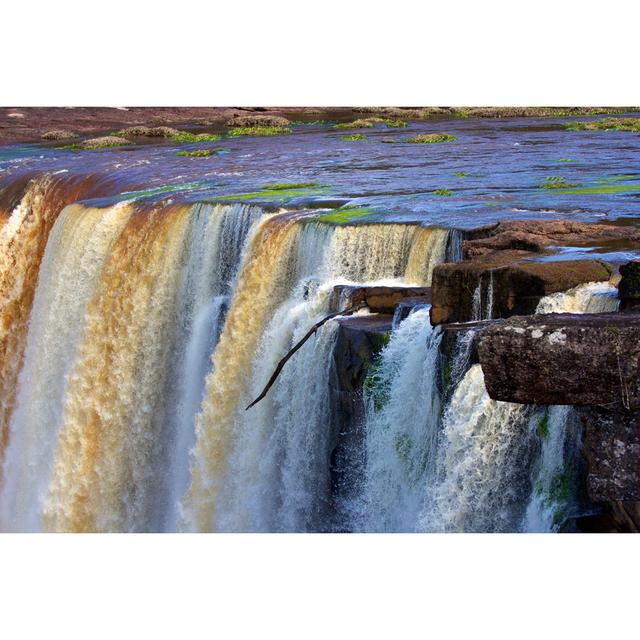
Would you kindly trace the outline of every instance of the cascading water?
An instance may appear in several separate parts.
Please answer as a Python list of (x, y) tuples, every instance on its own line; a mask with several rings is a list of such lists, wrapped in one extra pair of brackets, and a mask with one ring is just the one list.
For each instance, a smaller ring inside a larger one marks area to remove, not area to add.
[(429, 308), (419, 307), (400, 323), (365, 384), (366, 448), (366, 466), (363, 490), (352, 510), (357, 515), (354, 528), (365, 531), (414, 531), (424, 498), (425, 478), (432, 463), (440, 409), (440, 402), (435, 375), (441, 334), (432, 328), (429, 321)]
[(227, 300), (232, 293), (235, 273), (245, 239), (263, 211), (255, 207), (202, 205), (138, 211), (126, 202), (106, 209), (93, 209), (77, 205), (67, 207), (54, 226), (39, 277), (27, 343), (26, 358), (19, 385), (18, 404), (12, 420), (0, 501), (3, 528), (18, 530), (161, 530), (175, 527), (175, 507), (188, 483), (188, 449), (193, 440), (193, 425), (208, 368), (208, 361)]
[[(454, 391), (441, 414), (435, 408), (442, 401), (435, 383), (438, 373), (438, 333), (431, 328), (427, 313), (418, 310), (396, 326), (369, 379), (367, 391), (365, 486), (354, 508), (354, 528), (370, 531), (556, 531), (574, 512), (576, 472), (570, 461), (576, 459), (579, 444), (573, 408), (553, 407), (543, 410), (523, 405), (494, 401), (487, 394), (480, 365), (468, 366), (473, 330), (461, 333), (456, 341), (446, 383)], [(615, 287), (607, 283), (589, 283), (542, 299), (537, 311), (605, 312), (616, 309)], [(480, 319), (492, 306), (481, 302), (481, 290), (478, 286), (473, 297), (473, 318)], [(412, 366), (417, 361), (422, 368), (418, 373)], [(407, 470), (420, 470), (413, 478)]]
[(330, 291), (335, 284), (397, 279), (428, 284), (433, 262), (443, 255), (447, 232), (406, 225), (360, 225), (353, 227), (331, 227), (286, 216), (265, 224), (248, 252), (218, 348), (214, 354), (214, 370), (208, 379), (202, 413), (198, 417), (198, 435), (193, 462), (192, 484), (183, 505), (183, 527), (192, 530), (274, 531), (279, 530), (311, 531), (326, 530), (330, 472), (330, 435), (327, 368), (333, 344), (334, 330), (329, 322), (296, 356), (296, 363), (289, 363), (266, 399), (248, 411), (243, 410), (259, 393), (279, 361), (312, 324), (326, 314)]

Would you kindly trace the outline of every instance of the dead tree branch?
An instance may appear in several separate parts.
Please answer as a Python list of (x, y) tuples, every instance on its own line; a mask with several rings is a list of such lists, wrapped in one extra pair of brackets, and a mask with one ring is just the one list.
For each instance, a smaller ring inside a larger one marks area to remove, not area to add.
[(365, 306), (364, 302), (361, 302), (345, 310), (332, 313), (316, 323), (311, 328), (300, 341), (293, 346), (285, 356), (281, 359), (269, 380), (261, 393), (252, 403), (247, 406), (245, 410), (248, 410), (264, 398), (277, 378), (286, 363), (305, 343), (311, 336), (315, 334), (318, 329), (328, 321), (338, 316), (346, 316), (351, 315)]

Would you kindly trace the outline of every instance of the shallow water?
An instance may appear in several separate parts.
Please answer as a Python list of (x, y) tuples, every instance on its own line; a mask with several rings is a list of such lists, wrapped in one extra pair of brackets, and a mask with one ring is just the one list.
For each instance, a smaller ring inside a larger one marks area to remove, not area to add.
[[(506, 219), (565, 219), (603, 222), (637, 215), (640, 193), (640, 136), (632, 132), (600, 131), (564, 131), (562, 123), (576, 118), (467, 119), (413, 122), (405, 129), (364, 129), (365, 141), (345, 141), (341, 138), (352, 130), (333, 130), (330, 124), (295, 125), (291, 135), (262, 138), (224, 138), (217, 142), (183, 145), (162, 141), (124, 148), (82, 152), (57, 149), (51, 143), (0, 147), (0, 188), (6, 179), (24, 172), (57, 171), (107, 174), (112, 184), (108, 193), (136, 192), (136, 196), (185, 198), (190, 201), (257, 192), (263, 185), (279, 182), (316, 182), (323, 186), (320, 192), (301, 192), (298, 197), (279, 199), (276, 194), (253, 198), (262, 204), (321, 207), (345, 202), (372, 207), (376, 213), (366, 220), (420, 221), (424, 224), (452, 227), (473, 227)], [(402, 141), (413, 134), (445, 131), (458, 137), (455, 142), (435, 144), (407, 144)], [(177, 149), (223, 147), (228, 151), (205, 158), (179, 157)], [(549, 176), (559, 176), (578, 187), (566, 193), (561, 189), (545, 189), (540, 187)], [(451, 190), (451, 196), (434, 195), (436, 189)]]

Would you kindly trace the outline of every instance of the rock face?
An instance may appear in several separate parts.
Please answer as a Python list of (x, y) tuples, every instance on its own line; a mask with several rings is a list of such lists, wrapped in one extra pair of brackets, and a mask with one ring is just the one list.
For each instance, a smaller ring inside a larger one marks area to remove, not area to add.
[[(548, 262), (527, 262), (516, 264), (509, 264), (520, 255), (507, 250), (498, 262), (467, 260), (462, 262), (437, 265), (433, 271), (431, 320), (434, 325), (468, 321), (481, 318), (503, 318), (515, 315), (533, 314), (542, 296), (572, 288), (583, 283), (609, 280), (612, 273), (611, 267), (600, 260), (584, 260)], [(474, 310), (474, 294), (477, 308)], [(504, 265), (501, 260), (506, 260), (508, 264)]]
[(329, 303), (330, 311), (337, 311), (346, 309), (359, 303), (365, 303), (373, 313), (392, 314), (400, 303), (404, 303), (408, 305), (427, 304), (431, 303), (431, 289), (427, 287), (406, 287), (372, 286), (337, 285), (333, 290)]
[(640, 314), (553, 314), (514, 318), (494, 323), (479, 331), (478, 352), (488, 393), (493, 399), (528, 404), (608, 405), (621, 407), (627, 410), (640, 410)]
[(640, 501), (640, 412), (629, 412), (622, 409), (612, 410), (599, 407), (588, 407), (579, 410), (584, 427), (583, 448), (588, 464), (587, 489), (592, 500), (599, 501)]
[(632, 261), (620, 267), (621, 280), (618, 286), (619, 297), (621, 301), (619, 310), (624, 311), (636, 309), (640, 309), (640, 261)]

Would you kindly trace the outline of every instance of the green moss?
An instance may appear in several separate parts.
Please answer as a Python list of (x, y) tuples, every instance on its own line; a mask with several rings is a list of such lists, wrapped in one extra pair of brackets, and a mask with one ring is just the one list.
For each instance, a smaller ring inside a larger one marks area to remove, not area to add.
[[(222, 195), (211, 199), (212, 202), (263, 199), (271, 201), (284, 201), (305, 196), (321, 195), (330, 191), (328, 188), (304, 187), (298, 187), (286, 188), (286, 185), (275, 185), (277, 187), (283, 187), (274, 189), (273, 185), (265, 187), (259, 191), (245, 193)], [(317, 183), (306, 183), (314, 185)]]
[(459, 172), (455, 172), (454, 175), (455, 177), (462, 178), (469, 177), (470, 175), (469, 173), (462, 171), (457, 171)]
[(363, 384), (365, 395), (372, 404), (375, 412), (380, 412), (389, 401), (389, 390), (388, 385), (383, 384), (380, 372), (380, 363), (376, 360), (370, 367), (367, 375)]
[(321, 214), (315, 218), (316, 221), (325, 223), (336, 224), (346, 224), (361, 218), (369, 216), (375, 213), (373, 210), (367, 207), (345, 206), (334, 210), (330, 213)]
[(179, 191), (188, 191), (202, 187), (202, 183), (196, 182), (188, 183), (174, 185), (168, 185), (144, 190), (129, 192), (125, 192), (119, 195), (116, 199), (121, 200), (126, 200), (144, 197), (149, 197)]
[(268, 185), (264, 185), (261, 189), (272, 191), (280, 191), (296, 189), (308, 189), (321, 187), (320, 183), (312, 182), (308, 182), (304, 183), (279, 183)]
[(560, 176), (549, 176), (544, 179), (544, 182), (538, 188), (551, 189), (563, 189), (577, 187), (580, 185), (566, 182), (564, 178)]
[(538, 421), (537, 428), (537, 432), (540, 438), (544, 440), (548, 437), (549, 431), (549, 418), (547, 413)]
[(363, 140), (367, 137), (366, 136), (362, 134), (351, 134), (347, 135), (341, 136), (341, 139), (345, 141), (352, 141)]
[(264, 126), (257, 126), (253, 127), (236, 127), (229, 130), (228, 135), (231, 137), (247, 136), (260, 137), (267, 137), (281, 135), (286, 135), (291, 133), (291, 129), (286, 127)]
[(447, 189), (437, 189), (432, 191), (433, 195), (444, 196), (451, 196), (453, 192), (451, 190)]
[(179, 144), (185, 143), (204, 142), (217, 141), (221, 139), (221, 136), (218, 134), (209, 134), (205, 133), (199, 134), (194, 134), (190, 132), (183, 131), (170, 137), (170, 140)]
[(465, 119), (469, 118), (470, 116), (468, 112), (464, 110), (459, 110), (454, 113), (456, 118)]
[(433, 133), (431, 134), (422, 134), (411, 137), (404, 140), (405, 143), (424, 144), (451, 142), (457, 140), (456, 136), (444, 133), (441, 134), (437, 133)]

